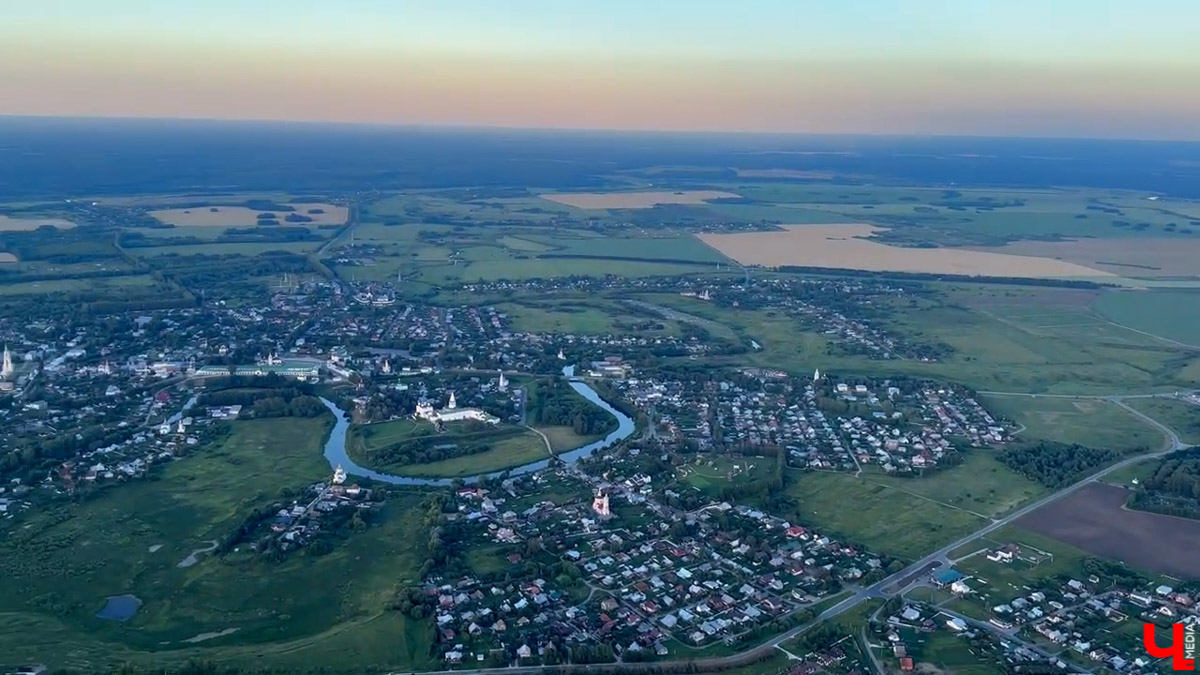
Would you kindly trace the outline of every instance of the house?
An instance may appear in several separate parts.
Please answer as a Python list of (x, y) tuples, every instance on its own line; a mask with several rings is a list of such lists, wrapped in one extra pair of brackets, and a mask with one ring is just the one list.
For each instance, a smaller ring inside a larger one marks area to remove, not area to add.
[(910, 672), (914, 670), (914, 662), (913, 658), (908, 656), (904, 656), (899, 659), (901, 670), (904, 672)]
[(517, 654), (518, 658), (523, 659), (529, 658), (532, 656), (532, 652), (531, 648), (527, 645), (523, 644), (517, 650)]
[(967, 630), (967, 624), (962, 620), (956, 617), (946, 620), (947, 627), (956, 632), (961, 632)]
[(915, 621), (919, 619), (921, 615), (918, 610), (910, 606), (905, 608), (900, 616), (906, 621)]

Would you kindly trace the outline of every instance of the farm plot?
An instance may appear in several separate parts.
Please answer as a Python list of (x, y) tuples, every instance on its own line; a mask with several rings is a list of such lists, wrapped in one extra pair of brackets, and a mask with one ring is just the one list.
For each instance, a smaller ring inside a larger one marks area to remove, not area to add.
[(1018, 526), (1066, 543), (1090, 553), (1120, 560), (1133, 566), (1187, 579), (1200, 579), (1200, 521), (1185, 519), (1126, 509), (1125, 503), (1129, 493), (1124, 488), (1101, 484), (1091, 484), (1064, 498), (1047, 505), (1017, 520)]

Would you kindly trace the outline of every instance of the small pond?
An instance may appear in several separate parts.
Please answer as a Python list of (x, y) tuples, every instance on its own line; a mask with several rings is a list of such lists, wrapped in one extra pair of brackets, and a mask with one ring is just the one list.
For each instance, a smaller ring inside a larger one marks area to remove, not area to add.
[(127, 595), (109, 596), (105, 605), (95, 616), (105, 620), (126, 621), (133, 617), (140, 608), (142, 602), (137, 596), (125, 594)]

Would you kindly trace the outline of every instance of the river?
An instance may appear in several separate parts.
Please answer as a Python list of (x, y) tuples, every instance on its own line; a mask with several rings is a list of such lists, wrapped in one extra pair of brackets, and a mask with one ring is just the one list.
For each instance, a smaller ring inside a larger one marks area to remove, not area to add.
[[(333, 468), (340, 466), (350, 475), (392, 484), (405, 485), (445, 486), (451, 484), (453, 479), (445, 478), (435, 479), (403, 476), (376, 471), (356, 464), (347, 454), (346, 441), (350, 425), (348, 416), (329, 400), (322, 398), (322, 402), (335, 415), (336, 423), (325, 446), (323, 454)], [(557, 455), (558, 459), (569, 464), (631, 436), (636, 427), (633, 420), (604, 401), (595, 390), (573, 375), (573, 365), (563, 369), (563, 374), (568, 377), (570, 386), (585, 398), (614, 416), (618, 421), (618, 427), (603, 439)], [(505, 474), (516, 475), (534, 472), (548, 467), (551, 461), (547, 459), (488, 474), (488, 478)], [(474, 482), (474, 477), (463, 477), (463, 483)]]

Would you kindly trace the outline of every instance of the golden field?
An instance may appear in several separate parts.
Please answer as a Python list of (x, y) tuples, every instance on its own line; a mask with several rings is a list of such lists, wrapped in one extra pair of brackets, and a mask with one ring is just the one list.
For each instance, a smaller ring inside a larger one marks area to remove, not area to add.
[(1062, 260), (955, 248), (911, 248), (892, 246), (865, 238), (884, 229), (869, 225), (810, 225), (786, 226), (780, 231), (698, 235), (704, 242), (742, 264), (770, 267), (795, 266), (917, 273), (1038, 278), (1085, 278), (1118, 277), (1113, 273)]
[(594, 193), (542, 193), (539, 197), (554, 202), (581, 209), (644, 209), (667, 204), (702, 204), (709, 200), (724, 198), (738, 198), (739, 195), (727, 192), (703, 190), (705, 191), (681, 191), (675, 192), (661, 191)]

